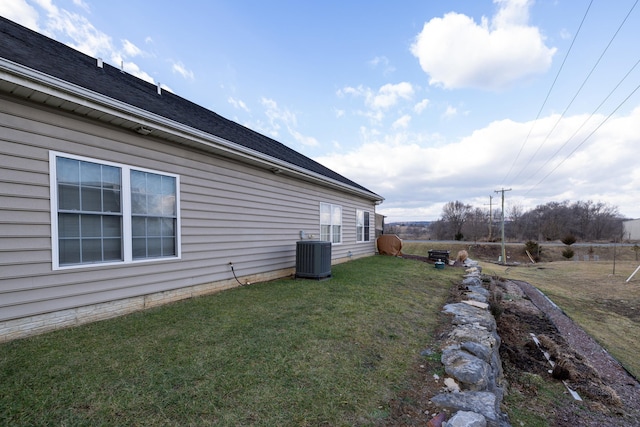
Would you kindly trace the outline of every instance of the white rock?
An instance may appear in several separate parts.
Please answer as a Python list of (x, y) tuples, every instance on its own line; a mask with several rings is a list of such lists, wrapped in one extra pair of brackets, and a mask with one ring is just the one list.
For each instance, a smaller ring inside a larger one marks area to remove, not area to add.
[(457, 382), (452, 378), (446, 378), (444, 381), (445, 386), (446, 386), (448, 391), (451, 392), (456, 393), (460, 392), (460, 388)]

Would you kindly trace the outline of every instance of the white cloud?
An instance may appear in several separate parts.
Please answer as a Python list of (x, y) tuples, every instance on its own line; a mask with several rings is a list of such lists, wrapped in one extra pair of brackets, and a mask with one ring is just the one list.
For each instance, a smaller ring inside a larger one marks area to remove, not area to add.
[(427, 107), (430, 101), (428, 100), (430, 99), (424, 99), (418, 103), (414, 105), (414, 110), (417, 114), (421, 114)]
[(456, 108), (450, 105), (448, 105), (445, 111), (442, 115), (443, 118), (447, 119), (452, 118), (458, 114), (458, 112)]
[(386, 56), (377, 56), (368, 62), (369, 66), (375, 69), (379, 67), (383, 69), (383, 75), (389, 75), (395, 71), (395, 67), (391, 66), (389, 61)]
[(90, 9), (89, 5), (82, 0), (73, 0), (73, 4), (82, 9), (86, 12), (89, 13), (90, 11)]
[(337, 96), (341, 98), (347, 95), (357, 98), (363, 99), (365, 110), (357, 110), (353, 113), (358, 116), (366, 117), (371, 123), (378, 124), (383, 120), (387, 111), (393, 107), (396, 107), (402, 101), (410, 101), (413, 97), (415, 92), (411, 83), (405, 82), (401, 82), (396, 84), (386, 84), (382, 86), (376, 91), (370, 88), (360, 85), (356, 87), (347, 86), (337, 91)]
[[(540, 118), (522, 151), (515, 169), (525, 169), (513, 182), (503, 182), (531, 128), (531, 122), (495, 121), (457, 141), (444, 141), (436, 135), (419, 135), (400, 130), (393, 134), (384, 135), (366, 128), (361, 129), (362, 145), (352, 151), (327, 155), (316, 160), (385, 197), (385, 201), (376, 211), (389, 216), (389, 221), (408, 219), (434, 220), (440, 216), (442, 205), (448, 201), (459, 200), (471, 203), (489, 196), (502, 186), (514, 188), (508, 198), (528, 201), (527, 209), (555, 200), (590, 200), (606, 202), (619, 207), (621, 213), (630, 217), (640, 217), (640, 175), (635, 160), (640, 138), (640, 106), (628, 115), (614, 118), (605, 123), (591, 138), (584, 140), (590, 131), (603, 120), (603, 116), (593, 117), (591, 122), (563, 147), (588, 116), (584, 115), (564, 117), (551, 135), (546, 138), (558, 119), (557, 115)], [(544, 139), (548, 138), (535, 157), (531, 158)]]
[(364, 98), (366, 104), (369, 108), (376, 109), (387, 109), (396, 105), (400, 99), (410, 100), (414, 94), (413, 86), (408, 81), (395, 84), (385, 84), (376, 91), (361, 85), (357, 87), (346, 87), (337, 91), (337, 95), (340, 97), (347, 95)]
[(179, 62), (174, 62), (172, 66), (172, 71), (179, 74), (184, 78), (190, 80), (194, 80), (194, 73), (190, 70), (187, 69), (182, 62), (178, 61)]
[(398, 119), (392, 124), (392, 128), (395, 129), (404, 129), (408, 128), (409, 125), (411, 120), (411, 116), (409, 115), (404, 115)]
[(399, 99), (411, 99), (414, 93), (414, 90), (411, 84), (407, 82), (402, 82), (397, 84), (386, 84), (379, 89), (378, 93), (371, 96), (368, 96), (366, 101), (369, 106), (375, 109), (387, 109), (397, 104)]
[(411, 48), (412, 53), (417, 57), (422, 68), (430, 77), (429, 84), (451, 89), (467, 87), (491, 90), (496, 90), (508, 87), (516, 82), (544, 72), (549, 68), (556, 49), (547, 47), (544, 38), (537, 27), (527, 25), (529, 17), (530, 0), (493, 0), (499, 8), (490, 25), (484, 16), (479, 24), (468, 16), (452, 12), (446, 14), (441, 18), (434, 18), (425, 24)]
[(294, 129), (290, 128), (288, 128), (289, 133), (293, 136), (296, 141), (305, 146), (311, 147), (318, 146), (318, 142), (316, 138), (308, 136), (303, 135), (298, 131)]
[(38, 24), (39, 15), (37, 10), (23, 0), (10, 0), (8, 1), (0, 1), (0, 15), (35, 31), (40, 31)]
[(126, 39), (122, 41), (123, 49), (123, 53), (127, 56), (132, 57), (139, 56), (143, 53), (142, 52), (137, 46), (128, 40), (126, 40)]
[(236, 109), (240, 109), (246, 111), (246, 112), (250, 112), (250, 111), (246, 104), (242, 100), (238, 100), (232, 97), (229, 97), (227, 101), (229, 101), (227, 102), (236, 108)]
[(301, 133), (297, 130), (297, 118), (295, 114), (287, 109), (280, 108), (275, 100), (267, 98), (262, 98), (261, 103), (265, 109), (265, 114), (268, 119), (268, 126), (258, 126), (259, 129), (262, 129), (273, 137), (276, 138), (280, 136), (280, 130), (283, 124), (289, 134), (296, 141), (305, 146), (318, 146), (318, 141), (314, 137), (306, 136)]

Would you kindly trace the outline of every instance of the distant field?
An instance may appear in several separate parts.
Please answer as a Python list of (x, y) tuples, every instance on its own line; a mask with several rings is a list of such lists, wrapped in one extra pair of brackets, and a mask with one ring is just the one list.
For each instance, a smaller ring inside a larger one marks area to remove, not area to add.
[(527, 282), (539, 288), (632, 373), (636, 378), (640, 378), (640, 326), (640, 272), (627, 284), (627, 279), (640, 264), (635, 258), (636, 252), (630, 246), (616, 246), (614, 263), (614, 247), (592, 246), (582, 246), (574, 248), (580, 260), (588, 255), (590, 260), (596, 256), (599, 261), (570, 261), (564, 259), (561, 254), (563, 246), (543, 246), (543, 261), (534, 265), (527, 263), (522, 244), (510, 244), (506, 253), (512, 255), (507, 259), (522, 261), (521, 265), (507, 267), (491, 262), (497, 260), (500, 246), (488, 248), (481, 245), (447, 244), (433, 242), (405, 243), (402, 251), (408, 254), (427, 254), (429, 249), (450, 249), (453, 257), (460, 249), (468, 250), (470, 258), (482, 261), (483, 273)]

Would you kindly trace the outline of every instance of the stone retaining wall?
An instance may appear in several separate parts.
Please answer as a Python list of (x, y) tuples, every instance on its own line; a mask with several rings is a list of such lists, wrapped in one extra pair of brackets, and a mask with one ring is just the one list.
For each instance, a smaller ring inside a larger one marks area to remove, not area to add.
[(452, 412), (452, 417), (447, 421), (442, 423), (442, 427), (505, 427), (510, 425), (507, 415), (501, 411), (505, 385), (499, 352), (500, 338), (496, 331), (496, 321), (490, 311), (490, 292), (483, 284), (480, 266), (468, 259), (464, 265), (468, 267), (462, 285), (466, 288), (462, 302), (445, 305), (443, 311), (452, 315), (453, 329), (450, 333), (443, 349), (441, 359), (448, 377), (444, 381), (446, 390), (430, 399), (437, 407)]

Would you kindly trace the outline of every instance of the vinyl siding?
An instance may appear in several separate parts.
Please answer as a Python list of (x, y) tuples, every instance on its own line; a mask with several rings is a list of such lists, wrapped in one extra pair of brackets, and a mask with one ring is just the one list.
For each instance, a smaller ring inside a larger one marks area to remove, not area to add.
[[(370, 226), (370, 241), (356, 243), (356, 208), (369, 211), (372, 219), (375, 211), (372, 201), (325, 187), (191, 149), (100, 124), (10, 98), (0, 98), (0, 318), (0, 322), (82, 307), (91, 307), (124, 299), (155, 295), (164, 292), (181, 297), (230, 287), (236, 282), (227, 263), (233, 262), (236, 274), (244, 280), (256, 281), (293, 274), (295, 264), (295, 242), (300, 239), (300, 231), (320, 236), (319, 203), (324, 202), (342, 206), (343, 243), (332, 247), (333, 262), (375, 254), (375, 229)], [(49, 151), (58, 152), (180, 175), (181, 259), (167, 259), (125, 264), (87, 266), (57, 270), (52, 270), (49, 173)], [(136, 299), (131, 307), (141, 308)], [(123, 310), (124, 304), (116, 305), (114, 309)], [(188, 287), (191, 293), (179, 293)]]

